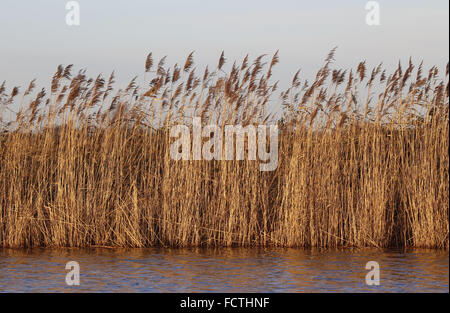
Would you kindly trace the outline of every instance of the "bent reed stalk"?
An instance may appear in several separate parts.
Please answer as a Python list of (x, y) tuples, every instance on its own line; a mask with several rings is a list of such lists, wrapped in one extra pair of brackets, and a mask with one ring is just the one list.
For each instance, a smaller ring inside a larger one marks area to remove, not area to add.
[[(113, 95), (114, 71), (107, 81), (101, 75), (90, 80), (83, 69), (72, 77), (72, 65), (58, 67), (49, 89), (34, 93), (35, 81), (21, 95), (18, 86), (7, 92), (5, 84), (0, 85), (0, 247), (66, 246), (71, 247), (107, 246), (120, 247), (261, 246), (304, 247), (327, 247), (348, 246), (449, 248), (449, 133), (448, 64), (444, 78), (434, 66), (423, 75), (422, 64), (416, 67), (411, 61), (405, 69), (400, 64), (393, 74), (388, 75), (381, 65), (368, 72), (365, 61), (350, 71), (332, 68), (334, 48), (327, 57), (312, 83), (300, 80), (300, 72), (296, 73), (289, 88), (281, 93), (279, 102), (272, 100), (278, 84), (271, 81), (273, 68), (278, 62), (278, 52), (268, 61), (263, 55), (250, 62), (248, 56), (239, 64), (235, 62), (227, 72), (223, 52), (216, 68), (211, 72), (208, 68), (198, 77), (192, 52), (182, 66), (165, 67), (166, 57), (154, 64), (151, 53), (146, 59), (143, 88), (137, 87), (137, 77)], [(169, 128), (177, 123), (192, 125), (192, 118), (199, 116), (204, 124), (224, 125), (229, 124), (255, 125), (277, 123), (279, 130), (279, 167), (271, 172), (259, 172), (259, 163), (251, 160), (235, 161), (171, 160)]]

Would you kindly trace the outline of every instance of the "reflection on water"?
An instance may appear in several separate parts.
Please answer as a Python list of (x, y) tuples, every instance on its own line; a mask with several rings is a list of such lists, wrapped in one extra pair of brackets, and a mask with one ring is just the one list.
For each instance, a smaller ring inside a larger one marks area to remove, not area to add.
[[(396, 250), (350, 249), (335, 250), (325, 249), (285, 249), (229, 248), (223, 249), (119, 249), (42, 249), (24, 250), (0, 249), (0, 292), (210, 292), (406, 292), (449, 292), (449, 251), (421, 250), (402, 251)], [(366, 286), (365, 281), (366, 271), (365, 264), (369, 261), (376, 261), (380, 264), (381, 278), (380, 286)], [(66, 272), (65, 264), (70, 261), (76, 261), (80, 264), (81, 280), (80, 286), (66, 286), (65, 281)]]

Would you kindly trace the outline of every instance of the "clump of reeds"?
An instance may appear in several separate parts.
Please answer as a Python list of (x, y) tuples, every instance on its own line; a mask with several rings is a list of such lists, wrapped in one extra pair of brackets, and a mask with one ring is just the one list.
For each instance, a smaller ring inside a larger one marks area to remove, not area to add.
[[(184, 64), (167, 67), (165, 58), (155, 63), (151, 54), (146, 59), (143, 87), (139, 87), (135, 77), (126, 88), (114, 92), (115, 75), (88, 78), (84, 70), (72, 75), (72, 65), (58, 67), (49, 90), (34, 91), (35, 81), (21, 94), (18, 86), (7, 92), (5, 83), (0, 85), (0, 247), (67, 246), (122, 246), (137, 247), (160, 246), (326, 246), (397, 246), (449, 248), (449, 130), (448, 67), (441, 77), (436, 66), (426, 71), (410, 62), (405, 69), (400, 65), (390, 76), (380, 65), (370, 71), (363, 61), (353, 70), (332, 69), (334, 50), (332, 50), (312, 82), (302, 81), (297, 71), (288, 90), (281, 92), (281, 102), (273, 101), (278, 84), (271, 81), (272, 69), (278, 62), (278, 52), (271, 59), (261, 55), (251, 63), (248, 57), (226, 69), (225, 55), (221, 54), (217, 67), (198, 72), (191, 53)], [(180, 123), (190, 124), (194, 116), (200, 116), (204, 124), (260, 124), (277, 123), (280, 128), (278, 169), (272, 172), (260, 172), (257, 161), (175, 161), (170, 158), (169, 126)]]

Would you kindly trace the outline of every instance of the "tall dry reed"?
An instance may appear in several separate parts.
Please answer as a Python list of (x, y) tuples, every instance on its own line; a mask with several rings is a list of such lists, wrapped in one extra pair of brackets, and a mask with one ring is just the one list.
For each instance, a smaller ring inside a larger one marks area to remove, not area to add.
[[(35, 80), (21, 93), (18, 86), (7, 92), (4, 82), (0, 87), (0, 247), (67, 246), (122, 246), (133, 247), (166, 246), (184, 247), (189, 246), (373, 246), (378, 247), (399, 246), (449, 248), (449, 130), (448, 65), (444, 76), (434, 67), (425, 72), (411, 62), (404, 69), (400, 64), (393, 74), (388, 75), (381, 65), (370, 71), (363, 61), (351, 72), (332, 68), (334, 53), (332, 49), (313, 82), (301, 81), (299, 71), (278, 102), (273, 99), (278, 85), (271, 80), (273, 67), (278, 63), (278, 52), (271, 59), (261, 55), (251, 62), (248, 57), (226, 69), (225, 55), (221, 54), (217, 67), (199, 74), (191, 53), (184, 64), (166, 68), (165, 58), (155, 63), (151, 54), (146, 58), (143, 88), (138, 86), (136, 77), (126, 88), (114, 92), (115, 76), (88, 78), (84, 70), (72, 75), (72, 66), (58, 66), (49, 90), (35, 91)], [(169, 126), (180, 123), (190, 124), (194, 116), (202, 117), (203, 124), (260, 124), (277, 123), (279, 127), (279, 166), (274, 172), (260, 172), (256, 161), (175, 161), (170, 158)]]

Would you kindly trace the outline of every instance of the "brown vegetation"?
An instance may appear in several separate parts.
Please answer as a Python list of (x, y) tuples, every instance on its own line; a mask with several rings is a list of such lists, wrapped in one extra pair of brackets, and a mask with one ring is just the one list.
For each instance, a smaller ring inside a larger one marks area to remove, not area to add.
[[(333, 49), (313, 82), (301, 81), (299, 73), (295, 75), (290, 88), (282, 93), (279, 103), (273, 100), (277, 85), (271, 82), (272, 68), (278, 61), (278, 53), (270, 59), (261, 55), (250, 63), (247, 57), (239, 64), (235, 63), (227, 73), (224, 67), (227, 59), (221, 55), (217, 68), (197, 76), (192, 53), (182, 66), (165, 67), (165, 58), (155, 65), (151, 53), (146, 60), (144, 90), (138, 87), (135, 79), (124, 89), (113, 94), (114, 72), (107, 81), (100, 75), (95, 79), (88, 79), (84, 70), (72, 77), (72, 66), (59, 66), (53, 78), (49, 94), (44, 88), (36, 94), (34, 80), (20, 97), (19, 87), (7, 92), (4, 82), (0, 87), (0, 247), (63, 246), (233, 246), (374, 246), (378, 247), (397, 246), (449, 248), (449, 126), (448, 71), (441, 78), (436, 66), (423, 74), (422, 66), (399, 67), (392, 75), (387, 75), (380, 65), (369, 72), (362, 61), (354, 71), (332, 69)], [(200, 116), (204, 124), (256, 124), (279, 123), (279, 167), (274, 172), (261, 172), (256, 161), (173, 161), (169, 155), (169, 126), (179, 123), (189, 124), (193, 116)]]

